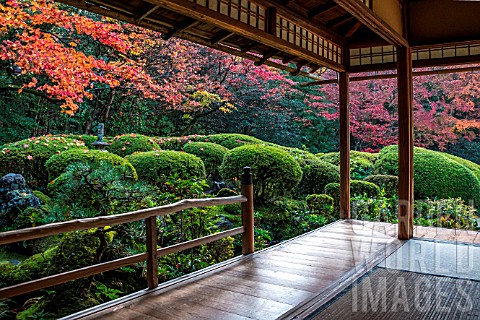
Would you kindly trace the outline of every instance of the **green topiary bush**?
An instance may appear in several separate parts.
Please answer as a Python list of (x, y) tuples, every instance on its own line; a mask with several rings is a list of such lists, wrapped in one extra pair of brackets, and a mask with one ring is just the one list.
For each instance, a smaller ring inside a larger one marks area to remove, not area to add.
[(241, 146), (245, 145), (260, 144), (267, 144), (261, 140), (257, 138), (246, 135), (240, 134), (213, 134), (215, 135), (210, 135), (202, 137), (197, 137), (197, 141), (211, 142), (214, 143), (219, 144), (229, 149), (232, 149)]
[(301, 168), (294, 158), (287, 153), (275, 147), (258, 145), (247, 145), (230, 150), (225, 156), (220, 170), (221, 176), (225, 179), (240, 179), (243, 167), (247, 166), (251, 166), (254, 179), (254, 195), (256, 200), (262, 202), (271, 200), (275, 198), (292, 192), (301, 180), (302, 176)]
[(453, 155), (446, 153), (442, 153), (444, 156), (466, 167), (467, 168), (480, 180), (480, 165), (477, 164), (469, 160)]
[(114, 137), (109, 147), (109, 151), (118, 155), (122, 157), (132, 154), (136, 152), (143, 152), (159, 150), (161, 148), (154, 142), (153, 138), (148, 137), (143, 135), (135, 134), (129, 134), (127, 135), (122, 135)]
[(315, 214), (320, 214), (329, 217), (333, 214), (334, 203), (334, 199), (330, 196), (326, 194), (312, 194), (308, 196), (307, 195), (306, 200), (307, 204), (311, 212)]
[[(461, 198), (466, 201), (473, 200), (477, 206), (480, 202), (480, 181), (471, 170), (458, 162), (450, 159), (443, 153), (416, 147), (414, 150), (414, 165), (415, 197), (420, 199), (431, 198), (443, 199), (452, 198)], [(381, 150), (379, 159), (375, 165), (375, 172), (381, 174), (398, 175), (398, 146), (390, 146)]]
[[(372, 198), (377, 197), (380, 193), (380, 188), (376, 185), (372, 183), (364, 181), (356, 180), (351, 180), (350, 190), (352, 198), (356, 196), (366, 196)], [(330, 183), (325, 186), (325, 191), (324, 193), (330, 196), (334, 199), (335, 208), (338, 210), (340, 201), (340, 183)]]
[(48, 136), (35, 137), (28, 139), (4, 145), (0, 154), (0, 177), (10, 173), (15, 173), (22, 174), (29, 185), (37, 189), (45, 189), (49, 181), (48, 174), (45, 169), (45, 164), (50, 157), (56, 154), (64, 152), (71, 149), (75, 149), (84, 150), (85, 146), (83, 141), (62, 136), (58, 136), (46, 135)]
[(135, 168), (137, 172), (139, 179), (145, 180), (158, 186), (162, 185), (168, 177), (174, 176), (179, 179), (183, 180), (200, 179), (204, 179), (206, 175), (203, 161), (197, 156), (183, 152), (167, 150), (168, 151), (154, 151), (137, 153), (126, 157)]
[(367, 177), (364, 181), (365, 181), (373, 183), (378, 186), (381, 190), (384, 190), (386, 198), (387, 197), (392, 197), (398, 193), (398, 178), (397, 176), (387, 175), (372, 175)]
[(205, 135), (198, 135), (194, 134), (194, 135), (179, 137), (154, 137), (153, 139), (155, 143), (157, 143), (161, 150), (170, 150), (181, 151), (186, 143), (192, 142), (205, 141)]
[(208, 142), (192, 142), (184, 145), (183, 150), (188, 153), (195, 155), (202, 159), (204, 163), (207, 176), (213, 179), (218, 179), (220, 176), (219, 169), (222, 163), (223, 159), (225, 155), (228, 151), (228, 149), (220, 145)]
[(86, 163), (99, 163), (102, 161), (107, 162), (116, 167), (123, 168), (122, 172), (136, 180), (138, 177), (135, 169), (129, 161), (115, 154), (107, 152), (103, 152), (98, 150), (82, 150), (77, 149), (71, 150), (53, 156), (46, 162), (45, 166), (48, 172), (50, 181), (61, 175), (66, 169), (70, 165), (77, 162)]
[(340, 178), (339, 168), (334, 165), (319, 159), (314, 159), (310, 160), (305, 160), (300, 162), (303, 173), (302, 179), (297, 188), (295, 193), (302, 195), (315, 194), (319, 194), (323, 192), (326, 185), (333, 182), (339, 182)]
[[(361, 180), (374, 173), (374, 164), (378, 158), (379, 154), (375, 153), (371, 153), (355, 151), (350, 151), (350, 166), (351, 178), (357, 180)], [(337, 166), (341, 165), (340, 164), (340, 152), (330, 152), (332, 153), (318, 154), (317, 153), (317, 157), (324, 161), (328, 162)]]

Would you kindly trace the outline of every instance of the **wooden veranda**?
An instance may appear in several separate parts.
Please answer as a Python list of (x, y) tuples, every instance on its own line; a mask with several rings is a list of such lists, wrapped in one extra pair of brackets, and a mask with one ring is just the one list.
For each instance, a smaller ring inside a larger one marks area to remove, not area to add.
[[(287, 71), (294, 75), (300, 74), (315, 79), (314, 84), (338, 82), (340, 95), (340, 166), (341, 176), (340, 217), (345, 220), (253, 255), (253, 226), (251, 188), (246, 186), (242, 196), (219, 199), (189, 200), (169, 206), (115, 216), (73, 221), (0, 234), (0, 245), (70, 231), (117, 224), (145, 219), (147, 228), (147, 252), (133, 256), (84, 268), (6, 288), (0, 289), (0, 298), (9, 297), (147, 260), (149, 289), (75, 316), (80, 317), (119, 319), (255, 318), (264, 319), (282, 317), (291, 318), (326, 300), (370, 268), (397, 247), (420, 231), (413, 226), (413, 101), (412, 68), (480, 63), (480, 25), (478, 21), (480, 1), (442, 0), (127, 0), (58, 0), (69, 5), (161, 32), (164, 39), (176, 36), (235, 55)], [(349, 81), (360, 77), (357, 72), (396, 70), (398, 81), (399, 175), (399, 201), (398, 226), (355, 222), (350, 220), (350, 136)], [(157, 248), (155, 221), (157, 216), (196, 206), (218, 205), (242, 202), (244, 218), (242, 227), (168, 248)], [(158, 287), (157, 260), (159, 256), (238, 234), (243, 234), (243, 256)], [(320, 79), (316, 71), (326, 67), (338, 72), (338, 79)], [(468, 71), (472, 68), (461, 68), (456, 71)], [(472, 236), (464, 233), (465, 240)], [(385, 232), (377, 231), (379, 225)]]

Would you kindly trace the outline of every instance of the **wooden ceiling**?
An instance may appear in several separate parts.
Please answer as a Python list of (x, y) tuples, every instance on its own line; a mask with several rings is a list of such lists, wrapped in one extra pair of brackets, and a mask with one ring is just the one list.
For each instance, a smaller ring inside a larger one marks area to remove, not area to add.
[[(383, 65), (386, 69), (392, 66), (396, 58), (374, 59), (372, 51), (395, 55), (395, 47), (409, 45), (406, 34), (411, 33), (416, 45), (420, 50), (424, 40), (429, 46), (443, 41), (442, 31), (429, 38), (422, 20), (426, 16), (433, 21), (437, 21), (430, 15), (423, 13), (426, 7), (435, 5), (437, 0), (418, 0), (405, 2), (401, 0), (147, 0), (130, 0), (126, 1), (110, 0), (58, 0), (62, 2), (83, 9), (161, 32), (164, 39), (175, 36), (253, 60), (258, 64), (266, 64), (287, 70), (294, 74), (312, 73), (322, 67), (327, 67), (337, 71), (348, 71), (352, 65), (357, 72), (369, 69), (368, 65)], [(460, 40), (480, 40), (480, 33), (477, 22), (473, 31), (468, 32), (468, 27), (475, 22), (468, 20), (456, 32), (465, 31), (465, 36)], [(462, 6), (458, 11), (480, 9), (480, 1), (473, 5)], [(415, 21), (405, 24), (409, 29), (403, 26), (404, 17), (409, 16), (415, 17)], [(452, 5), (453, 0), (438, 0), (443, 3), (444, 9)], [(449, 41), (461, 38), (449, 33)], [(369, 52), (359, 48), (372, 48)], [(350, 56), (355, 56), (356, 62), (352, 61)], [(378, 66), (373, 69), (382, 69)]]

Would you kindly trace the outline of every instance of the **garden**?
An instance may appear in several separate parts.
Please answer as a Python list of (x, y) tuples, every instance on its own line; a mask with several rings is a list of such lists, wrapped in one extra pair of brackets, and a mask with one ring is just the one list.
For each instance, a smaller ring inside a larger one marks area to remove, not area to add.
[[(261, 250), (339, 219), (339, 152), (314, 154), (302, 149), (286, 147), (241, 134), (196, 135), (177, 137), (151, 137), (138, 134), (125, 134), (104, 139), (109, 143), (107, 151), (97, 150), (92, 145), (98, 137), (85, 135), (46, 135), (6, 144), (0, 147), (0, 230), (6, 231), (77, 219), (111, 215), (168, 204), (180, 199), (230, 196), (239, 194), (239, 179), (243, 166), (251, 166), (254, 177), (255, 223), (255, 248)], [(7, 286), (90, 265), (145, 252), (145, 226), (139, 222), (75, 232), (3, 246), (0, 252), (0, 286)], [(470, 161), (444, 153), (415, 147), (415, 219), (417, 225), (477, 230), (478, 226), (475, 204), (480, 204), (480, 166)], [(56, 318), (144, 289), (146, 285), (146, 264), (140, 263), (83, 279), (70, 282), (2, 301), (0, 314), (5, 318), (29, 319), (33, 317)], [(398, 148), (393, 145), (374, 153), (351, 151), (351, 170), (352, 216), (356, 219), (397, 223)], [(190, 209), (157, 218), (158, 245), (165, 247), (242, 225), (240, 204)], [(158, 269), (159, 279), (163, 282), (229, 259), (241, 253), (241, 239), (235, 235), (200, 247), (161, 257)]]

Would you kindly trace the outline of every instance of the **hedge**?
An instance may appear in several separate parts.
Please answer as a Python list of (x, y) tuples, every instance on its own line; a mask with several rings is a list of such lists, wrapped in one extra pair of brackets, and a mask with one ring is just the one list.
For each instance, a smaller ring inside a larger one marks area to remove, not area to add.
[(136, 152), (143, 152), (159, 150), (161, 148), (154, 142), (153, 138), (148, 137), (143, 135), (135, 134), (128, 134), (114, 137), (109, 147), (109, 151), (123, 157), (130, 155)]
[(257, 145), (247, 145), (230, 150), (225, 156), (220, 170), (221, 176), (225, 179), (240, 179), (243, 167), (250, 166), (254, 177), (254, 191), (255, 199), (260, 202), (268, 201), (280, 196), (291, 193), (301, 180), (302, 176), (302, 171), (300, 166), (292, 156), (276, 147)]
[(323, 193), (325, 186), (330, 183), (335, 182), (340, 182), (340, 177), (339, 168), (333, 164), (323, 161), (319, 159), (314, 159), (310, 160), (305, 160), (300, 162), (303, 173), (302, 179), (295, 193), (302, 195), (315, 194), (319, 194)]
[[(371, 153), (355, 151), (350, 151), (350, 170), (352, 179), (361, 180), (374, 173), (374, 164), (380, 155), (376, 153)], [(340, 152), (330, 152), (332, 153), (318, 154), (317, 153), (317, 157), (324, 161), (328, 162), (337, 166), (341, 165), (340, 164)]]
[(469, 160), (450, 154), (446, 153), (442, 153), (444, 156), (464, 166), (470, 170), (471, 170), (474, 175), (480, 180), (480, 165), (477, 164)]
[(162, 185), (169, 177), (173, 177), (184, 180), (202, 179), (206, 176), (204, 163), (200, 158), (194, 155), (183, 152), (167, 150), (168, 151), (160, 151), (140, 152), (127, 156), (126, 159), (133, 165), (137, 172), (139, 179), (158, 185)]
[(45, 166), (51, 181), (61, 175), (66, 169), (70, 165), (77, 162), (88, 163), (99, 163), (103, 161), (110, 163), (115, 167), (121, 167), (126, 174), (132, 177), (136, 180), (137, 178), (137, 174), (135, 169), (129, 161), (115, 154), (96, 150), (80, 150), (77, 149), (64, 152), (60, 154), (53, 155), (46, 163)]
[(195, 155), (202, 159), (204, 163), (207, 176), (217, 180), (220, 176), (219, 169), (222, 163), (223, 159), (225, 155), (228, 151), (228, 149), (220, 145), (208, 142), (192, 142), (184, 145), (183, 150), (188, 153)]
[(202, 137), (197, 137), (196, 141), (210, 142), (221, 145), (229, 149), (233, 149), (237, 147), (245, 145), (260, 144), (266, 144), (265, 142), (259, 139), (247, 135), (239, 134), (215, 134), (213, 135), (209, 135)]
[[(350, 191), (352, 197), (357, 196), (361, 196), (365, 195), (365, 196), (373, 198), (377, 197), (380, 193), (380, 188), (376, 185), (372, 183), (364, 181), (358, 180), (351, 180)], [(335, 205), (338, 211), (340, 200), (340, 183), (330, 183), (325, 186), (324, 193), (330, 196), (334, 199)]]
[(192, 135), (179, 137), (153, 137), (153, 141), (158, 145), (160, 149), (165, 150), (170, 150), (181, 151), (186, 143), (196, 142), (200, 141), (204, 141), (205, 135), (197, 135), (196, 134)]
[(334, 198), (326, 194), (313, 194), (306, 197), (306, 201), (308, 206), (312, 213), (317, 214), (321, 214), (325, 216), (330, 216), (332, 213), (334, 205)]
[[(466, 201), (474, 200), (477, 207), (480, 202), (480, 182), (473, 172), (465, 166), (457, 161), (452, 160), (443, 153), (416, 147), (414, 150), (414, 167), (415, 197), (420, 199), (431, 198), (443, 199), (452, 198), (461, 198)], [(379, 159), (375, 165), (375, 172), (381, 174), (398, 175), (398, 146), (391, 146), (381, 150)]]
[(0, 177), (10, 173), (15, 173), (22, 174), (29, 185), (35, 188), (45, 189), (49, 181), (48, 174), (45, 169), (45, 163), (53, 155), (72, 149), (77, 149), (84, 150), (85, 146), (83, 141), (65, 136), (60, 136), (46, 135), (48, 136), (35, 137), (7, 144), (3, 146), (0, 155)]
[(398, 193), (398, 178), (397, 176), (387, 175), (371, 175), (363, 180), (369, 182), (373, 183), (379, 187), (380, 189), (385, 191), (385, 196), (388, 197), (392, 197)]

